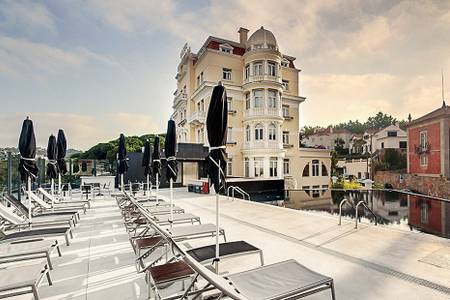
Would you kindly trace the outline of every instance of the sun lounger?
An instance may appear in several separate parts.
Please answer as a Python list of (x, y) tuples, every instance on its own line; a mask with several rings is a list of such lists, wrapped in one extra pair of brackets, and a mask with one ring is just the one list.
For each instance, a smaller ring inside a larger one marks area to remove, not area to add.
[(12, 262), (17, 261), (27, 260), (39, 258), (46, 258), (50, 270), (54, 269), (53, 268), (51, 260), (51, 254), (56, 250), (61, 257), (61, 251), (57, 240), (53, 241), (38, 239), (34, 240), (30, 240), (13, 242), (12, 243), (0, 244), (0, 263)]
[[(8, 228), (14, 229), (16, 228), (20, 229), (29, 227), (30, 223), (28, 219), (24, 216), (22, 217), (16, 214), (13, 210), (13, 208), (7, 207), (0, 203), (0, 220), (2, 219), (9, 223)], [(52, 226), (65, 225), (72, 226), (73, 223), (70, 217), (69, 218), (49, 219), (41, 219), (37, 220), (35, 219), (31, 221), (31, 225), (38, 227), (47, 227)]]
[[(260, 260), (261, 266), (264, 265), (263, 253), (262, 250), (244, 241), (232, 241), (234, 242), (219, 243), (219, 254), (220, 258), (228, 258), (246, 255), (257, 254), (260, 256)], [(215, 244), (211, 245), (195, 248), (185, 251), (197, 261), (204, 264), (212, 262), (215, 258), (215, 254), (216, 248)]]
[[(206, 237), (214, 237), (216, 234), (216, 225), (209, 223), (208, 224), (204, 224), (185, 226), (177, 226), (172, 228), (167, 229), (167, 231), (175, 241), (203, 238)], [(222, 235), (225, 241), (226, 241), (225, 231), (222, 229), (219, 230), (219, 235)]]
[(40, 187), (37, 190), (51, 203), (53, 199), (53, 204), (57, 206), (67, 206), (82, 207), (87, 206), (89, 209), (91, 205), (89, 200), (66, 200), (62, 201), (56, 197), (47, 192), (44, 188)]
[(39, 205), (42, 209), (46, 210), (57, 211), (65, 211), (82, 210), (85, 214), (86, 212), (86, 207), (84, 206), (64, 206), (58, 207), (56, 206), (52, 208), (52, 206), (42, 199), (32, 192), (26, 192), (29, 197), (30, 195), (31, 200)]
[(73, 235), (70, 227), (52, 227), (50, 228), (34, 229), (9, 233), (6, 233), (2, 230), (0, 230), (0, 243), (11, 242), (29, 239), (34, 238), (47, 237), (60, 236), (64, 236), (67, 246), (71, 245), (70, 244), (69, 237), (73, 239)]
[[(147, 211), (153, 215), (158, 215), (158, 214), (162, 215), (170, 213), (170, 207), (168, 206), (152, 206), (148, 207), (144, 206), (144, 207)], [(184, 209), (180, 208), (181, 207), (174, 206), (172, 209), (173, 213), (175, 214), (179, 213), (183, 213), (185, 212)]]
[[(172, 218), (173, 224), (191, 223), (192, 224), (197, 223), (201, 224), (200, 217), (197, 216), (189, 213), (181, 213), (179, 214), (173, 214), (173, 220)], [(165, 214), (161, 215), (155, 215), (154, 218), (155, 222), (156, 222), (160, 225), (170, 225), (170, 214)]]
[(35, 300), (39, 300), (38, 289), (45, 276), (50, 286), (52, 283), (49, 273), (49, 268), (45, 260), (42, 260), (38, 263), (14, 266), (2, 269), (0, 269), (0, 298), (12, 297), (25, 294), (32, 293)]
[[(42, 211), (38, 214), (37, 214), (33, 212), (33, 218), (43, 218), (43, 219), (55, 217), (55, 218), (62, 217), (66, 217), (70, 218), (73, 222), (73, 224), (76, 224), (79, 219), (79, 212), (77, 211)], [(18, 200), (12, 195), (4, 195), (4, 200), (10, 204), (10, 205), (15, 207), (18, 211), (20, 211), (23, 216), (28, 217), (29, 213), (28, 207), (26, 207), (23, 203)]]

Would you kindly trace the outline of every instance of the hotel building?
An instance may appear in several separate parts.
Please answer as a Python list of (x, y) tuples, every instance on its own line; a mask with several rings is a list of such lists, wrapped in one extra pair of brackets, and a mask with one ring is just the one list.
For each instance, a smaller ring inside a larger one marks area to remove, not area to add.
[(321, 188), (328, 187), (331, 170), (330, 152), (328, 150), (300, 148), (299, 137), (299, 108), (305, 98), (299, 95), (299, 70), (295, 64), (295, 58), (281, 53), (274, 35), (269, 31), (261, 27), (248, 38), (248, 29), (239, 28), (239, 42), (232, 41), (212, 36), (208, 37), (198, 52), (194, 54), (186, 44), (180, 54), (180, 61), (176, 75), (177, 89), (174, 94), (173, 108), (174, 112), (172, 116), (176, 123), (179, 142), (207, 144), (205, 119), (213, 87), (220, 82), (226, 87), (229, 111), (227, 152), (228, 158), (227, 173), (228, 177), (263, 178), (272, 178), (285, 179), (285, 185), (289, 188)]

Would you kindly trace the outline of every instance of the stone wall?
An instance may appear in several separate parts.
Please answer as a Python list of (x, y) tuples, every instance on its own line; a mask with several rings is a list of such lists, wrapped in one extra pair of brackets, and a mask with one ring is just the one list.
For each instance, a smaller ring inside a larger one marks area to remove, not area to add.
[(450, 182), (447, 178), (443, 177), (435, 177), (421, 176), (409, 174), (400, 173), (392, 171), (377, 171), (374, 177), (374, 181), (378, 183), (390, 183), (394, 188), (399, 189), (409, 189), (421, 193), (432, 196), (445, 198), (450, 199)]

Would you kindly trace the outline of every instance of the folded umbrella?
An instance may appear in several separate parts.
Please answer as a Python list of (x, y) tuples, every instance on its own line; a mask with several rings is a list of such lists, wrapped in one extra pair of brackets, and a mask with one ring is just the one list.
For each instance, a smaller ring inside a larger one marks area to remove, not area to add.
[(160, 145), (160, 139), (158, 135), (154, 139), (153, 149), (152, 158), (152, 165), (153, 173), (155, 177), (156, 193), (156, 204), (159, 204), (158, 194), (159, 190), (159, 179), (161, 175), (161, 166)]
[(128, 164), (126, 160), (127, 151), (126, 150), (126, 145), (125, 136), (121, 133), (119, 138), (118, 153), (118, 157), (119, 163), (118, 168), (118, 172), (120, 176), (121, 189), (123, 192), (124, 188), (124, 184), (123, 180), (124, 176), (124, 173), (126, 173), (128, 169)]
[[(151, 173), (151, 168), (150, 164), (151, 158), (151, 148), (149, 140), (146, 140), (144, 144), (144, 150), (142, 162), (142, 166), (144, 167), (144, 174), (146, 177), (147, 191), (149, 194), (150, 190), (150, 182), (149, 178)], [(150, 196), (150, 194), (147, 195)]]
[(52, 133), (49, 138), (47, 148), (47, 160), (48, 158), (47, 167), (47, 173), (46, 171), (47, 176), (51, 181), (52, 209), (54, 205), (54, 180), (58, 177), (59, 173), (58, 171), (57, 156), (57, 142), (55, 137)]
[(58, 176), (58, 194), (61, 195), (61, 176), (66, 174), (67, 172), (67, 168), (65, 160), (65, 158), (67, 150), (67, 141), (63, 130), (59, 129), (57, 137), (57, 161), (59, 173)]
[(173, 182), (176, 181), (178, 173), (177, 163), (175, 153), (176, 155), (176, 131), (175, 124), (174, 120), (169, 120), (167, 130), (165, 142), (165, 155), (167, 162), (166, 178), (170, 183), (170, 226), (172, 229), (173, 217)]
[(214, 187), (216, 194), (216, 244), (215, 267), (217, 273), (219, 272), (218, 268), (219, 256), (219, 192), (225, 190), (226, 147), (227, 135), (228, 110), (227, 105), (227, 96), (225, 88), (220, 83), (217, 87), (216, 85), (213, 90), (206, 120), (207, 134), (209, 145), (209, 154), (206, 159), (208, 168), (207, 170), (211, 183)]

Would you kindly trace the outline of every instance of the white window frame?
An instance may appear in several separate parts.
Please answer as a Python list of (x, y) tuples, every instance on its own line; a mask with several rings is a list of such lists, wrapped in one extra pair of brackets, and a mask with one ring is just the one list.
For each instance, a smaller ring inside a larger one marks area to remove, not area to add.
[(284, 89), (284, 90), (288, 91), (289, 89), (289, 81), (287, 80), (282, 80), (282, 85)]
[(270, 157), (269, 160), (269, 176), (272, 177), (277, 177), (278, 175), (278, 162), (277, 157)]
[(222, 68), (223, 75), (222, 78), (223, 80), (227, 80), (231, 81), (232, 79), (232, 69), (226, 68)]
[(319, 160), (312, 160), (311, 167), (311, 176), (316, 177), (320, 176), (320, 164)]
[(232, 106), (233, 100), (232, 102), (232, 97), (227, 97), (227, 107), (228, 111), (233, 111), (232, 107), (233, 105)]
[(428, 142), (428, 134), (426, 130), (425, 131), (421, 131), (420, 134), (420, 146), (422, 150), (426, 150)]
[(278, 92), (274, 90), (268, 90), (268, 107), (271, 108), (277, 108), (278, 102), (277, 104)]
[(250, 93), (246, 93), (245, 98), (245, 109), (250, 109), (251, 107), (251, 98)]
[(270, 61), (268, 61), (267, 64), (267, 73), (270, 77), (271, 76), (275, 77), (277, 74), (277, 63)]
[(231, 127), (227, 127), (227, 143), (233, 143), (233, 128)]
[(249, 158), (245, 157), (247, 158), (244, 158), (244, 177), (249, 177), (250, 175), (250, 169)]
[(428, 156), (425, 154), (421, 154), (420, 157), (420, 166), (423, 167), (427, 167), (428, 165)]
[(228, 158), (227, 161), (227, 176), (232, 176), (233, 172), (232, 169), (233, 171), (233, 165), (232, 158)]
[(275, 141), (277, 140), (277, 126), (275, 124), (271, 123), (270, 125), (269, 123), (268, 130), (268, 140)]
[(289, 131), (283, 131), (282, 136), (282, 140), (284, 145), (288, 145), (289, 143), (289, 133), (290, 135)]
[(254, 131), (255, 133), (255, 141), (260, 141), (264, 140), (264, 126), (261, 124), (257, 124)]
[(248, 124), (246, 127), (246, 141), (249, 142), (251, 141), (251, 128)]
[(226, 45), (220, 45), (219, 47), (219, 51), (223, 53), (230, 54), (232, 54), (233, 48), (233, 47)]
[(289, 175), (290, 173), (290, 159), (288, 158), (284, 158), (283, 161), (283, 171), (284, 175)]
[(250, 64), (247, 64), (245, 67), (245, 71), (244, 69), (245, 75), (244, 73), (245, 79), (248, 79), (250, 76)]
[[(264, 90), (260, 89), (254, 89), (256, 90), (252, 90), (254, 102), (254, 106), (255, 108), (259, 108), (264, 107)], [(257, 96), (258, 93), (260, 93), (260, 96)]]
[(260, 76), (264, 74), (264, 63), (262, 61), (258, 61), (253, 63), (253, 75), (256, 76)]
[(289, 105), (282, 105), (282, 113), (283, 117), (289, 117), (289, 107), (290, 109)]
[(254, 176), (257, 177), (263, 177), (264, 175), (264, 159), (261, 157), (255, 157), (254, 160)]

